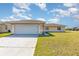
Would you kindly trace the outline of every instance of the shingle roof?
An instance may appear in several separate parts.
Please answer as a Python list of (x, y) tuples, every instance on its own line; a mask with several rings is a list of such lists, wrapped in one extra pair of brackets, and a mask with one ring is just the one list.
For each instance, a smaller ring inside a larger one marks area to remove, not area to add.
[(21, 20), (17, 21), (9, 21), (9, 23), (46, 23), (44, 21), (38, 20)]

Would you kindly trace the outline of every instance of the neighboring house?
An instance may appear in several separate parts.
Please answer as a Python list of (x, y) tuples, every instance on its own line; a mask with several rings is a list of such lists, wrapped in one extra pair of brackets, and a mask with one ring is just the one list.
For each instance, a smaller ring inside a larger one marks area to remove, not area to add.
[(47, 24), (45, 24), (45, 31), (49, 31), (52, 32), (50, 31), (55, 32), (63, 32), (65, 30), (65, 26), (63, 25), (51, 23)]
[(10, 29), (13, 34), (41, 34), (44, 30), (44, 26), (45, 22), (37, 20), (22, 20), (18, 21), (11, 21), (7, 24), (11, 24), (8, 26), (12, 28)]
[(66, 30), (73, 31), (79, 31), (79, 27), (73, 27), (71, 28), (67, 27)]
[(7, 25), (5, 23), (1, 22), (0, 23), (0, 33), (5, 32), (7, 32)]
[(79, 31), (79, 27), (75, 27), (71, 29), (74, 31)]

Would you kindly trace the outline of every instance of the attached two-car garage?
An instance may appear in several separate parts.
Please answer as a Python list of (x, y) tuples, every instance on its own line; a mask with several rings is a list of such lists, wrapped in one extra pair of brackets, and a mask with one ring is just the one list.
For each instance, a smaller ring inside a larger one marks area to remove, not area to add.
[(35, 20), (22, 20), (20, 21), (16, 21), (10, 22), (12, 29), (11, 27), (11, 32), (14, 34), (39, 34), (43, 32), (44, 30), (44, 22), (43, 21)]
[(14, 34), (38, 34), (39, 32), (39, 25), (35, 24), (37, 25), (33, 24), (17, 24), (13, 27), (15, 27), (14, 32)]

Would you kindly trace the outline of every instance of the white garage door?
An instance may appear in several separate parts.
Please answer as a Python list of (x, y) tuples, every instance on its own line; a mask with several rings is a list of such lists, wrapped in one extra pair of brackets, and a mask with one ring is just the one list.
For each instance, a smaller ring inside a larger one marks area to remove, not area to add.
[(17, 24), (16, 26), (15, 24), (14, 34), (38, 34), (39, 32), (39, 25), (27, 24)]

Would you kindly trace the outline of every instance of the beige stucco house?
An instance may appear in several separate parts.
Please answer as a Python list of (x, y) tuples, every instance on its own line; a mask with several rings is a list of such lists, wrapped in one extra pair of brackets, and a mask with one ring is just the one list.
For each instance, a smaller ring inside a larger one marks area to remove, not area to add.
[(63, 25), (51, 23), (47, 24), (43, 21), (37, 20), (18, 20), (20, 21), (15, 21), (1, 22), (0, 25), (0, 33), (3, 32), (8, 32), (10, 30), (12, 34), (40, 34), (45, 31), (49, 31), (48, 32), (50, 31), (57, 32), (63, 32), (65, 30), (65, 26)]
[(18, 21), (12, 21), (8, 22), (8, 29), (11, 30), (12, 33), (15, 34), (39, 34), (43, 32), (44, 30), (44, 26), (45, 22), (44, 21), (36, 20), (22, 20)]
[(65, 31), (65, 25), (56, 24), (52, 23), (48, 23), (50, 24), (45, 24), (45, 31), (50, 31), (57, 32), (61, 32)]

